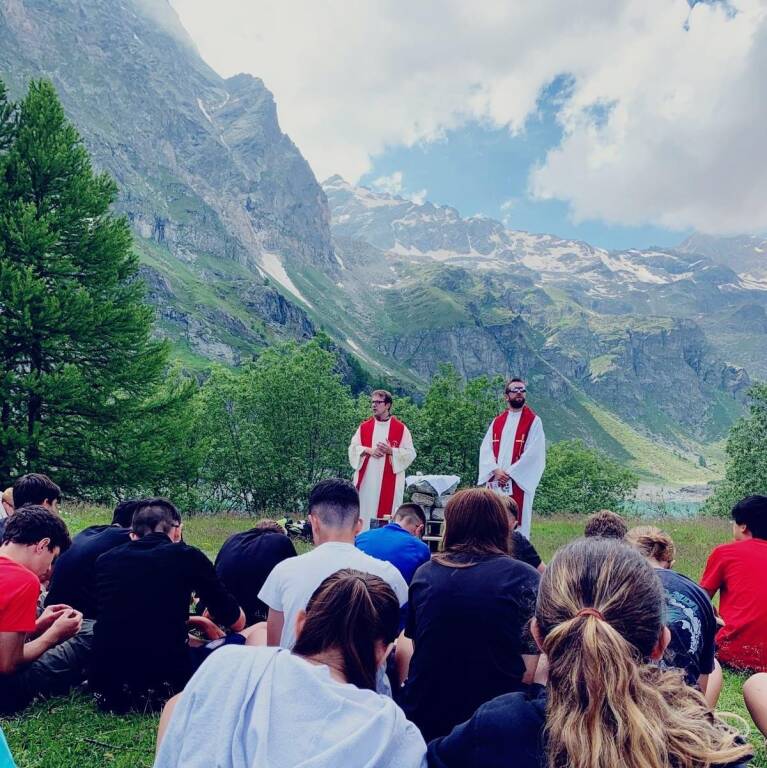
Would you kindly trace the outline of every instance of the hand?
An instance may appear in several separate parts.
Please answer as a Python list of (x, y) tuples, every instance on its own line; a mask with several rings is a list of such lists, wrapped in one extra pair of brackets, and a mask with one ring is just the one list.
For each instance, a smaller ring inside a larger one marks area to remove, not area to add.
[(498, 468), (493, 471), (492, 479), (502, 485), (507, 484), (511, 478), (509, 474), (502, 469)]
[(365, 452), (372, 458), (381, 458), (384, 454), (380, 450), (378, 446), (375, 448), (365, 448)]
[(49, 630), (51, 638), (56, 645), (72, 637), (78, 633), (82, 625), (82, 612), (71, 610), (60, 614), (52, 624)]
[(379, 442), (377, 445), (377, 451), (379, 451), (381, 456), (385, 454), (386, 455), (392, 455), (392, 448), (388, 440), (385, 442)]
[(66, 604), (54, 604), (46, 607), (36, 621), (35, 633), (39, 634), (47, 630), (61, 614), (74, 610)]

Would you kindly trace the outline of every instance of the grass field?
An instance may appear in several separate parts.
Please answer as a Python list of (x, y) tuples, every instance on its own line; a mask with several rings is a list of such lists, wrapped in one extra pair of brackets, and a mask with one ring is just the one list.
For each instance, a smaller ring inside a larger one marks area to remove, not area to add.
[[(19, 768), (138, 768), (152, 765), (157, 719), (152, 715), (111, 716), (98, 713), (86, 695), (75, 694), (70, 697), (50, 700), (36, 705), (20, 717), (1, 722)], [(695, 520), (666, 519), (658, 523), (674, 537), (679, 553), (675, 568), (697, 580), (700, 575), (706, 558), (712, 546), (730, 539), (730, 526), (725, 520), (705, 519)], [(189, 519), (185, 522), (184, 535), (187, 542), (203, 549), (212, 557), (229, 534), (250, 527), (252, 520), (226, 517)], [(551, 517), (537, 519), (534, 529), (534, 541), (543, 558), (548, 561), (557, 547), (582, 533), (583, 521), (575, 518)], [(749, 737), (758, 750), (753, 766), (767, 768), (767, 755), (763, 740), (754, 727), (743, 704), (741, 691), (744, 677), (725, 672), (725, 684), (719, 704), (719, 710), (740, 715), (750, 729)], [(64, 517), (73, 533), (89, 525), (106, 522), (107, 511), (95, 509), (64, 510)]]

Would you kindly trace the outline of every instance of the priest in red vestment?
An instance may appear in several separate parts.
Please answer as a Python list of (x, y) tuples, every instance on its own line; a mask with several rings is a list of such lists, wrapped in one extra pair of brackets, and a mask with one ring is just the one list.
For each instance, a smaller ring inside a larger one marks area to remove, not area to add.
[(355, 471), (354, 482), (360, 495), (360, 515), (363, 524), (362, 529), (367, 530), (371, 518), (390, 515), (402, 504), (405, 486), (405, 471), (416, 457), (411, 435), (404, 423), (391, 415), (392, 395), (384, 390), (375, 390), (371, 396), (372, 417), (360, 424), (352, 439), (348, 450), (349, 462)]
[(532, 509), (535, 491), (545, 468), (545, 437), (541, 420), (526, 403), (526, 386), (523, 380), (515, 378), (508, 380), (505, 389), (505, 397), (509, 408), (494, 419), (490, 425), (480, 448), (478, 485), (485, 485), (504, 494), (513, 496), (521, 513), (519, 520), (519, 529), (524, 536), (530, 537)]

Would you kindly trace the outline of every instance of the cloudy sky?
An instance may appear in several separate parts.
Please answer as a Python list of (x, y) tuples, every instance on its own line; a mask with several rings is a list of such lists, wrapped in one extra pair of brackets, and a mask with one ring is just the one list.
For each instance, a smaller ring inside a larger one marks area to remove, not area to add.
[(767, 0), (700, 2), (689, 0), (385, 0), (170, 0), (207, 62), (225, 77), (245, 70), (261, 78), (275, 95), (282, 127), (300, 148), (320, 180), (338, 172), (348, 180), (458, 208), (463, 215), (482, 214), (505, 220), (510, 227), (580, 238), (607, 247), (672, 245), (692, 231), (728, 234), (767, 231), (767, 97)]

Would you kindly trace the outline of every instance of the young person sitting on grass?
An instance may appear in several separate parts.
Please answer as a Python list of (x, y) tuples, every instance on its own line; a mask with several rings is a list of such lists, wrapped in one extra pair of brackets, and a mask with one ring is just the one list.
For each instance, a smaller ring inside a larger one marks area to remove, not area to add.
[[(239, 606), (218, 579), (213, 565), (204, 553), (181, 540), (182, 527), (179, 512), (171, 502), (159, 498), (142, 501), (132, 516), (131, 541), (102, 554), (96, 562), (95, 576), (98, 601), (89, 681), (101, 708), (119, 712), (131, 709), (151, 709), (161, 705), (184, 686), (195, 669), (212, 649), (205, 647), (190, 647), (187, 634), (190, 604), (194, 593), (203, 598), (216, 621), (237, 633), (244, 628), (245, 618)], [(245, 637), (234, 634), (225, 640), (244, 644)]]
[(60, 552), (68, 548), (70, 540), (66, 526), (58, 516), (41, 506), (27, 506), (16, 510), (5, 528), (0, 549), (0, 714), (9, 714), (24, 708), (38, 695), (50, 696), (65, 693), (83, 680), (86, 657), (90, 646), (87, 640), (76, 637), (82, 622), (82, 615), (67, 605), (49, 605), (38, 618), (36, 609), (42, 581), (49, 577), (53, 561)]
[(0, 539), (8, 521), (16, 509), (31, 505), (43, 507), (58, 515), (58, 508), (61, 497), (61, 491), (58, 485), (51, 480), (47, 475), (36, 473), (29, 473), (18, 478), (13, 485), (11, 496), (13, 500), (13, 504), (10, 508), (4, 505), (7, 517), (0, 519)]
[(97, 559), (106, 552), (129, 541), (133, 513), (140, 503), (138, 500), (127, 500), (119, 503), (114, 510), (111, 524), (88, 527), (75, 536), (69, 549), (58, 558), (53, 571), (45, 601), (46, 605), (63, 603), (71, 606), (82, 613), (85, 621), (91, 621), (96, 618), (97, 600), (95, 581), (95, 569)]
[(526, 563), (541, 573), (545, 570), (545, 565), (542, 561), (536, 549), (530, 542), (518, 529), (519, 525), (518, 520), (519, 512), (516, 500), (511, 496), (502, 495), (501, 498), (505, 502), (509, 519), (509, 526), (510, 530), (508, 548), (508, 553), (515, 559)]
[(392, 563), (400, 572), (405, 581), (410, 584), (414, 574), (419, 567), (430, 559), (431, 555), (428, 545), (422, 541), (426, 524), (426, 517), (420, 505), (410, 502), (401, 505), (393, 515), (390, 523), (385, 526), (364, 531), (357, 536), (355, 542), (356, 547), (371, 556)]
[(558, 550), (542, 577), (532, 632), (546, 658), (547, 685), (532, 685), (527, 691), (508, 694), (485, 704), (447, 736), (429, 743), (429, 765), (433, 768), (539, 768), (544, 765), (553, 768), (707, 768), (745, 765), (753, 751), (736, 730), (713, 714), (699, 691), (685, 684), (680, 671), (664, 669), (650, 662), (661, 658), (670, 638), (663, 621), (664, 603), (661, 584), (649, 563), (627, 544), (599, 537), (578, 540)]
[(308, 497), (309, 516), (315, 547), (310, 552), (282, 561), (272, 571), (257, 596), (269, 607), (267, 622), (267, 645), (292, 648), (295, 641), (296, 618), (299, 612), (305, 610), (310, 597), (325, 578), (341, 568), (351, 568), (379, 576), (391, 586), (403, 607), (407, 602), (407, 585), (398, 570), (389, 563), (367, 555), (354, 546), (355, 537), (363, 525), (359, 515), (359, 498), (357, 490), (350, 482), (340, 479), (327, 479), (316, 484)]
[[(297, 555), (294, 545), (280, 524), (272, 520), (262, 520), (249, 530), (233, 534), (225, 541), (215, 560), (215, 568), (220, 580), (238, 602), (244, 611), (248, 627), (266, 620), (269, 608), (258, 597), (258, 593), (275, 566), (284, 560)], [(198, 613), (202, 612), (206, 606), (202, 600), (197, 607)]]
[(639, 526), (629, 530), (624, 539), (647, 559), (658, 575), (663, 585), (666, 609), (666, 623), (672, 636), (661, 662), (667, 666), (683, 670), (688, 684), (699, 687), (712, 709), (716, 705), (723, 682), (722, 671), (715, 658), (715, 636), (717, 629), (716, 618), (708, 595), (695, 583), (686, 577), (672, 570), (676, 555), (676, 547), (670, 536), (654, 526)]
[(346, 569), (325, 577), (296, 618), (296, 642), (292, 652), (274, 647), (244, 648), (230, 647), (215, 653), (202, 665), (181, 694), (167, 703), (160, 722), (155, 768), (249, 768), (262, 765), (271, 768), (365, 766), (369, 768), (419, 768), (424, 764), (425, 744), (421, 735), (392, 700), (375, 692), (376, 680), (397, 633), (400, 611), (399, 600), (385, 580), (368, 573)]
[(718, 659), (724, 664), (740, 669), (767, 673), (767, 496), (754, 495), (742, 499), (732, 509), (734, 541), (717, 546), (708, 558), (700, 584), (712, 598), (719, 591), (719, 612), (725, 624), (717, 634)]
[(607, 509), (602, 509), (590, 515), (586, 522), (584, 532), (584, 537), (598, 537), (619, 539), (623, 539), (628, 531), (628, 527), (624, 519), (619, 515)]
[(449, 500), (445, 509), (444, 551), (419, 568), (411, 584), (406, 636), (414, 642), (414, 650), (401, 700), (404, 711), (428, 739), (443, 735), (471, 715), (477, 706), (502, 693), (519, 689), (532, 680), (538, 659), (538, 651), (527, 627), (534, 611), (539, 575), (531, 566), (514, 559), (508, 555), (509, 519), (506, 506), (500, 495), (486, 488), (473, 488), (460, 491)]

